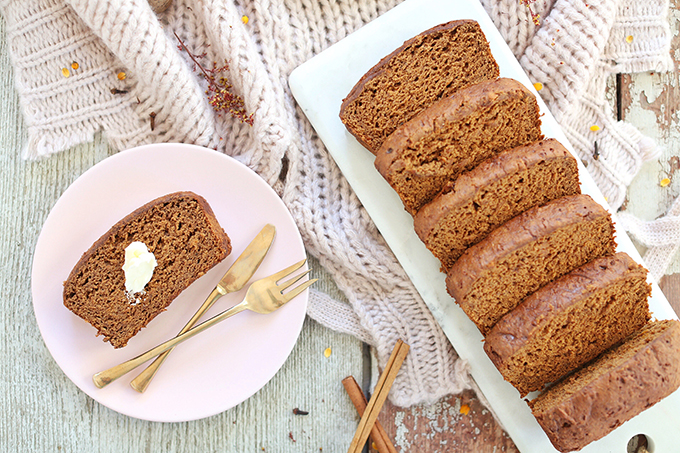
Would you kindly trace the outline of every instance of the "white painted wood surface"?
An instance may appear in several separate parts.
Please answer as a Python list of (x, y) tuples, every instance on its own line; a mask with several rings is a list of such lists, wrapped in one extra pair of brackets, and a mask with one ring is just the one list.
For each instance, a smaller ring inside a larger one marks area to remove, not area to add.
[[(277, 375), (253, 397), (234, 408), (207, 419), (181, 423), (154, 423), (123, 416), (97, 403), (82, 392), (64, 375), (50, 355), (40, 335), (33, 311), (30, 278), (33, 250), (42, 225), (54, 203), (73, 180), (90, 167), (113, 153), (99, 135), (92, 144), (81, 146), (39, 162), (26, 162), (19, 156), (26, 140), (26, 127), (22, 120), (5, 40), (4, 21), (0, 21), (0, 247), (0, 451), (5, 452), (267, 452), (344, 452), (351, 441), (359, 419), (341, 384), (343, 378), (351, 374), (361, 383), (364, 378), (364, 351), (361, 342), (347, 335), (337, 334), (307, 319), (300, 338), (292, 354)], [(317, 263), (312, 260), (313, 273), (323, 278), (316, 287), (338, 297), (337, 291)], [(293, 408), (309, 411), (308, 415), (294, 415)], [(323, 351), (330, 346), (332, 355), (326, 359)]]
[[(680, 62), (680, 0), (670, 0), (669, 20), (673, 35), (671, 55), (676, 64), (676, 71), (666, 73), (644, 73), (620, 76), (620, 98), (618, 107), (621, 119), (633, 124), (645, 135), (654, 138), (661, 151), (661, 156), (656, 160), (646, 164), (630, 185), (625, 209), (645, 220), (651, 220), (665, 215), (675, 199), (680, 195), (680, 117), (680, 75), (678, 71), (678, 62)], [(667, 271), (668, 274), (680, 274), (680, 253), (674, 259)], [(665, 178), (670, 179), (670, 184), (662, 186), (661, 181)]]

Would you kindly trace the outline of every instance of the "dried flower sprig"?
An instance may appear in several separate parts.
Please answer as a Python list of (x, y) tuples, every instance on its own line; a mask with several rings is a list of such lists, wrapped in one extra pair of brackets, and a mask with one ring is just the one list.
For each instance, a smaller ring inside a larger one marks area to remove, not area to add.
[(252, 126), (254, 119), (254, 113), (248, 114), (245, 109), (245, 105), (243, 100), (240, 96), (236, 95), (231, 92), (232, 87), (227, 78), (221, 75), (230, 68), (227, 62), (222, 66), (218, 66), (217, 62), (213, 62), (212, 70), (202, 65), (199, 59), (205, 57), (207, 54), (194, 55), (187, 47), (178, 35), (175, 32), (175, 36), (180, 44), (178, 48), (185, 51), (201, 74), (206, 80), (208, 84), (206, 92), (209, 103), (217, 113), (225, 112), (229, 113), (232, 117)]
[(528, 9), (531, 16), (533, 23), (537, 26), (541, 25), (540, 24), (540, 15), (533, 11), (531, 5), (537, 1), (538, 0), (519, 0), (520, 4), (525, 5)]

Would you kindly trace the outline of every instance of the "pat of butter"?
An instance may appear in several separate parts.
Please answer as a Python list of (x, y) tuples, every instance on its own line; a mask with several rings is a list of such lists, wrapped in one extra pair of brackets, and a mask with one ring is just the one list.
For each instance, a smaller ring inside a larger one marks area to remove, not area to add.
[(143, 291), (144, 287), (150, 280), (153, 274), (154, 269), (158, 264), (153, 254), (148, 249), (144, 243), (136, 241), (131, 243), (125, 250), (125, 261), (123, 268), (125, 275), (125, 285), (127, 293), (137, 293)]

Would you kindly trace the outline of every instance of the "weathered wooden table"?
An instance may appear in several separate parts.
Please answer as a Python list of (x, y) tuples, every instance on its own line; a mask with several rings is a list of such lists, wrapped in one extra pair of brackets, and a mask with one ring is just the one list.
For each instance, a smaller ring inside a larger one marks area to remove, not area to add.
[[(61, 371), (42, 341), (32, 308), (30, 275), (33, 251), (43, 223), (54, 203), (74, 179), (86, 170), (113, 153), (99, 135), (92, 144), (84, 145), (39, 162), (25, 162), (19, 156), (26, 139), (26, 127), (22, 120), (5, 39), (4, 21), (0, 21), (0, 241), (0, 412), (0, 451), (111, 452), (133, 451), (232, 452), (346, 452), (359, 420), (340, 382), (350, 374), (366, 387), (372, 369), (366, 347), (354, 338), (328, 330), (308, 319), (293, 353), (278, 374), (260, 392), (238, 406), (207, 419), (181, 423), (154, 423), (123, 416), (102, 406), (80, 391)], [(624, 209), (648, 220), (663, 215), (680, 192), (680, 178), (673, 178), (680, 166), (680, 120), (675, 111), (680, 105), (680, 81), (677, 73), (624, 75), (611, 79), (610, 97), (620, 118), (632, 122), (665, 149), (659, 161), (647, 164), (631, 186)], [(514, 444), (471, 391), (449, 397), (433, 405), (400, 409), (387, 404), (379, 417), (400, 452), (479, 452), (516, 451)], [(680, 259), (675, 260), (671, 267), (673, 274), (663, 278), (659, 285), (677, 312), (680, 308)], [(680, 59), (678, 28), (680, 21), (680, 0), (671, 0), (671, 27), (675, 31), (674, 60)], [(342, 298), (319, 264), (312, 260), (313, 273), (322, 279), (316, 288)], [(662, 188), (658, 181), (669, 177), (671, 184)], [(293, 414), (294, 407), (308, 412), (306, 416)], [(331, 357), (324, 357), (324, 349), (331, 347)]]

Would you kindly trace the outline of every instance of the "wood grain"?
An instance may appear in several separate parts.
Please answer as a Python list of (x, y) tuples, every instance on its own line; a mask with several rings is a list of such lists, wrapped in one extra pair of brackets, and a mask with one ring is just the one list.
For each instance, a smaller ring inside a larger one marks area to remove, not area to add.
[[(673, 202), (680, 194), (680, 118), (680, 75), (677, 71), (662, 73), (623, 74), (618, 77), (616, 109), (619, 113), (619, 119), (627, 121), (634, 125), (644, 134), (653, 138), (661, 151), (659, 160), (645, 164), (630, 186), (625, 204), (622, 209), (646, 220), (652, 220), (665, 214)], [(659, 283), (661, 289), (676, 313), (680, 313), (680, 257), (676, 256), (668, 271), (670, 275), (663, 277)], [(677, 70), (680, 62), (680, 34), (676, 32), (680, 26), (680, 0), (671, 0), (669, 17), (671, 30), (676, 30), (672, 38), (671, 55)], [(659, 181), (668, 177), (672, 182), (666, 186), (662, 186)], [(646, 250), (641, 244), (635, 244), (643, 255)]]
[[(616, 109), (619, 114), (619, 119), (633, 124), (644, 134), (654, 139), (661, 152), (660, 159), (645, 164), (629, 187), (627, 199), (624, 209), (646, 220), (652, 220), (665, 214), (672, 203), (680, 193), (680, 156), (680, 118), (678, 114), (680, 107), (680, 74), (676, 71), (661, 73), (650, 72), (637, 74), (625, 74), (618, 77), (618, 93)], [(671, 29), (677, 31), (673, 34), (671, 55), (677, 69), (680, 61), (680, 36), (677, 32), (680, 25), (680, 0), (671, 0), (669, 17)], [(671, 270), (674, 273), (680, 272), (680, 260), (676, 259)], [(665, 178), (670, 178), (671, 184), (661, 187), (660, 181)]]
[(386, 402), (378, 419), (383, 425), (389, 437), (393, 439), (397, 451), (426, 453), (445, 452), (473, 452), (477, 453), (518, 452), (517, 447), (477, 397), (473, 391), (469, 390), (457, 395), (446, 397), (432, 405), (418, 405), (411, 408), (398, 408)]
[(671, 275), (666, 275), (660, 280), (659, 285), (662, 291), (668, 300), (676, 314), (680, 315), (680, 274), (673, 274)]

